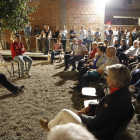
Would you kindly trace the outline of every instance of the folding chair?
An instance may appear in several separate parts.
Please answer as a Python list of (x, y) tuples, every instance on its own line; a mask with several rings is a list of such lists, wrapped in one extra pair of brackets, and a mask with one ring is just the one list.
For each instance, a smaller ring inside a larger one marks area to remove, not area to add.
[(124, 120), (123, 122), (118, 129), (115, 134), (113, 138), (113, 140), (119, 140), (121, 137), (128, 124), (129, 124), (132, 119), (134, 115), (134, 109), (135, 111), (134, 106), (132, 106), (131, 110), (127, 116)]

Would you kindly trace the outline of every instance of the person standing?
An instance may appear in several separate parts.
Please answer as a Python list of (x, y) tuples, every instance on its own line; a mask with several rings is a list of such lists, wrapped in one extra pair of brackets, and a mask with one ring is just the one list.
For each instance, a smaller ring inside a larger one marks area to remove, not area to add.
[[(30, 72), (31, 67), (32, 63), (32, 60), (29, 56), (25, 55), (24, 56), (25, 50), (24, 46), (21, 42), (21, 36), (17, 34), (15, 37), (15, 39), (14, 43), (12, 43), (10, 48), (13, 60), (18, 61), (20, 65), (21, 77), (22, 78), (24, 78), (31, 77)], [(26, 71), (24, 75), (24, 61), (27, 61), (28, 63), (27, 71)]]
[(46, 26), (46, 29), (42, 30), (41, 34), (43, 38), (44, 54), (45, 55), (49, 54), (48, 53), (48, 51), (50, 47), (50, 41), (52, 34), (51, 36), (51, 31), (49, 30), (49, 26)]
[(67, 31), (65, 27), (65, 26), (64, 24), (63, 29), (60, 33), (61, 37), (61, 42), (63, 46), (63, 50), (65, 53), (66, 45), (67, 33)]
[(87, 32), (87, 49), (89, 52), (89, 47), (91, 43), (91, 51), (92, 49), (92, 44), (94, 40), (93, 37), (95, 33), (92, 29), (91, 25), (90, 27), (89, 25), (89, 30)]
[(138, 28), (135, 28), (132, 33), (132, 45), (135, 39), (136, 40), (138, 37)]
[(70, 30), (70, 41), (72, 44), (72, 40), (77, 37), (77, 31), (75, 30), (75, 26), (72, 26), (72, 30)]
[(84, 31), (84, 26), (82, 24), (81, 29), (79, 32), (79, 39), (82, 39), (83, 41), (83, 45), (85, 45), (87, 41), (86, 36), (87, 38), (87, 34), (85, 29)]
[(31, 52), (31, 47), (30, 49), (31, 41), (31, 36), (30, 38), (31, 34), (31, 32), (32, 26), (31, 28), (30, 21), (26, 27), (25, 27), (24, 31), (25, 41), (27, 45), (28, 51)]
[(39, 38), (39, 36), (41, 32), (39, 29), (39, 26), (37, 25), (34, 31), (34, 35), (36, 38), (36, 48), (38, 48), (40, 52), (41, 50), (42, 52), (42, 45), (41, 38)]
[(121, 39), (125, 38), (124, 37), (124, 32), (122, 27), (120, 27), (119, 30), (119, 38), (118, 43), (120, 46)]
[(99, 39), (101, 39), (101, 32), (99, 31), (99, 27), (97, 27), (96, 30), (95, 35), (95, 37), (94, 41), (99, 42)]
[(115, 27), (115, 30), (113, 32), (113, 43), (114, 45), (115, 40), (119, 40), (119, 30), (118, 32), (117, 27)]
[(109, 42), (109, 47), (111, 44), (113, 32), (111, 29), (111, 26), (109, 25), (107, 30), (105, 30), (105, 36), (106, 38)]
[(129, 47), (129, 42), (130, 32), (128, 31), (128, 27), (126, 30), (125, 28), (124, 37), (126, 41), (126, 43)]
[(59, 38), (60, 33), (58, 29), (58, 26), (55, 26), (55, 28), (53, 32), (52, 33), (52, 38), (55, 44), (56, 42), (57, 44), (57, 38)]

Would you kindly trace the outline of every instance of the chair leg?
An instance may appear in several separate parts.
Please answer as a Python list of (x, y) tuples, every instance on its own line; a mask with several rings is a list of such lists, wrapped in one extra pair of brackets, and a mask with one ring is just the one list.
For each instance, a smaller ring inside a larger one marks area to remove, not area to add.
[(18, 61), (18, 65), (19, 77), (20, 79), (20, 70), (19, 65), (20, 65)]

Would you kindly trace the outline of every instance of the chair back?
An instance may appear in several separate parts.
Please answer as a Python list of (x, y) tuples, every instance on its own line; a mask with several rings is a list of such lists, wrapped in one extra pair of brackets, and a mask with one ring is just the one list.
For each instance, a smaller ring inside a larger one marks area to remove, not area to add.
[(124, 121), (118, 129), (115, 134), (113, 140), (119, 140), (127, 126), (129, 124), (132, 119), (134, 115), (134, 107), (133, 104), (131, 110), (128, 115), (125, 119)]

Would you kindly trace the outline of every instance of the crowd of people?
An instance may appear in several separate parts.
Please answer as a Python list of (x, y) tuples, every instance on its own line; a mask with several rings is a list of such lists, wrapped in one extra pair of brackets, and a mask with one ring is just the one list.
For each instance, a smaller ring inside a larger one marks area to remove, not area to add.
[[(83, 25), (82, 24), (81, 29), (78, 34), (77, 30), (76, 32), (76, 27), (72, 25), (72, 29), (68, 32), (66, 29), (65, 25), (64, 25), (62, 30), (58, 30), (58, 26), (55, 26), (53, 31), (50, 30), (48, 25), (47, 27), (46, 24), (43, 24), (43, 29), (40, 30), (38, 25), (36, 26), (34, 31), (34, 35), (36, 38), (37, 42), (36, 44), (39, 51), (42, 52), (42, 43), (44, 48), (44, 53), (45, 55), (48, 54), (48, 50), (50, 49), (50, 40), (52, 39), (54, 43), (57, 43), (57, 38), (61, 38), (61, 41), (63, 48), (64, 53), (66, 50), (66, 44), (67, 38), (71, 43), (74, 37), (75, 38), (82, 39), (83, 41), (83, 45), (86, 45), (87, 47), (87, 51), (92, 50), (92, 44), (94, 41), (99, 42), (101, 41), (101, 33), (99, 27), (96, 28), (96, 31), (92, 30), (92, 28), (90, 25), (88, 30), (85, 30)], [(128, 28), (123, 29), (122, 27), (119, 27), (119, 30), (116, 26), (113, 32), (110, 25), (108, 26), (104, 33), (106, 40), (108, 40), (109, 44), (110, 47), (111, 43), (111, 42), (115, 43), (115, 40), (118, 40), (118, 44), (120, 45), (122, 39), (124, 39), (126, 43), (126, 47), (127, 45), (129, 48), (130, 42), (129, 44), (131, 38), (132, 41), (132, 45), (134, 41), (135, 40), (139, 37), (139, 33), (137, 28), (134, 29), (132, 33), (130, 33)], [(31, 28), (30, 22), (26, 27), (24, 31), (25, 38), (26, 44), (27, 42), (28, 51), (31, 51), (30, 47), (31, 43), (31, 32), (32, 26)], [(69, 39), (68, 37), (69, 35)]]
[[(104, 93), (102, 98), (98, 104), (89, 104), (89, 106), (78, 111), (73, 112), (67, 109), (63, 109), (54, 119), (50, 121), (42, 119), (41, 118), (39, 122), (42, 128), (48, 131), (52, 130), (51, 131), (49, 137), (54, 137), (54, 133), (61, 136), (60, 132), (58, 133), (59, 130), (64, 128), (64, 132), (69, 131), (72, 133), (72, 130), (68, 129), (69, 125), (67, 126), (61, 124), (64, 124), (75, 123), (70, 125), (72, 128), (74, 124), (78, 124), (77, 128), (83, 126), (86, 134), (81, 137), (89, 137), (89, 139), (95, 139), (90, 133), (86, 132), (85, 127), (90, 132), (98, 139), (103, 138), (107, 140), (111, 140), (118, 128), (122, 123), (128, 115), (132, 107), (131, 96), (130, 92), (134, 92), (138, 91), (137, 98), (133, 101), (133, 105), (140, 106), (140, 42), (138, 37), (136, 34), (137, 30), (134, 30), (136, 37), (133, 36), (133, 45), (129, 48), (128, 32), (127, 28), (124, 33), (121, 27), (119, 32), (116, 27), (114, 32), (112, 31), (110, 25), (105, 32), (106, 39), (101, 43), (101, 34), (98, 27), (96, 32), (92, 31), (92, 27), (89, 27), (88, 31), (84, 30), (84, 26), (81, 26), (81, 30), (79, 32), (79, 37), (77, 37), (77, 33), (75, 30), (75, 25), (70, 32), (70, 46), (71, 52), (65, 52), (66, 47), (67, 31), (64, 26), (61, 32), (58, 31), (57, 25), (52, 33), (49, 29), (44, 23), (42, 32), (37, 25), (34, 33), (36, 37), (43, 36), (43, 42), (45, 50), (45, 54), (47, 54), (49, 49), (49, 43), (51, 38), (53, 38), (54, 43), (53, 49), (51, 55), (51, 62), (52, 64), (56, 54), (59, 54), (62, 49), (65, 53), (64, 58), (64, 62), (65, 66), (64, 71), (68, 70), (71, 63), (72, 67), (71, 71), (78, 70), (78, 77), (75, 86), (70, 86), (71, 89), (79, 91), (84, 87), (89, 87), (90, 81), (97, 81), (103, 73), (107, 73), (106, 81), (110, 90), (110, 94), (106, 95)], [(20, 35), (15, 35), (15, 41), (11, 45), (11, 52), (13, 60), (17, 61), (20, 65), (21, 73), (21, 78), (26, 78), (31, 76), (30, 71), (33, 60), (29, 57), (24, 54), (25, 50), (24, 46), (21, 42), (21, 38)], [(10, 91), (15, 94), (20, 92), (25, 86), (18, 87), (9, 82), (4, 74), (0, 74), (0, 83)], [(28, 61), (28, 66), (26, 71), (24, 73), (24, 61)], [(42, 40), (38, 38), (38, 45), (41, 51), (42, 48), (41, 45)], [(25, 30), (31, 30), (30, 24)], [(113, 38), (113, 44), (111, 44), (112, 36)], [(27, 40), (29, 42), (30, 39), (28, 37)], [(76, 62), (78, 62), (77, 68), (76, 66)], [(140, 119), (140, 115), (138, 115), (139, 120)], [(91, 45), (91, 52), (90, 49), (90, 43)], [(30, 50), (29, 46), (27, 50)], [(77, 134), (80, 136), (77, 130)], [(72, 135), (68, 136), (72, 138)], [(26, 33), (29, 35), (29, 32)]]

